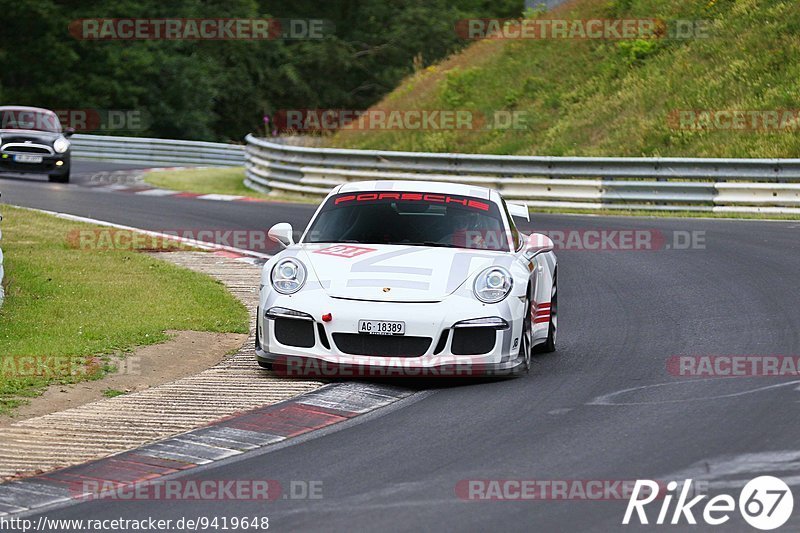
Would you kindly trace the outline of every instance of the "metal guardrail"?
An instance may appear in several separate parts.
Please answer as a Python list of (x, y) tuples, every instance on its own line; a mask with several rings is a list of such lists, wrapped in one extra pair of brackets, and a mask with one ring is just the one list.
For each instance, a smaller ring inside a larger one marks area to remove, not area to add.
[(222, 143), (146, 138), (91, 135), (77, 134), (70, 138), (72, 145), (72, 158), (79, 160), (96, 160), (145, 165), (168, 165), (239, 166), (243, 165), (244, 146)]
[(313, 148), (279, 144), (247, 135), (245, 185), (258, 190), (296, 193), (318, 196), (326, 195), (336, 185), (350, 181), (385, 179), (402, 179), (440, 181), (455, 181), (498, 189), (507, 199), (522, 200), (534, 207), (668, 211), (754, 212), (800, 214), (800, 159), (613, 158), (509, 156)]

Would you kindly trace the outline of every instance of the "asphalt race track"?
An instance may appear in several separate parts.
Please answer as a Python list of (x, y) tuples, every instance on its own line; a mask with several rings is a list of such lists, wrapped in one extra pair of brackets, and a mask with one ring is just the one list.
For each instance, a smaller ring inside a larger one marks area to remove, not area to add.
[[(153, 518), (269, 516), (270, 527), (279, 530), (314, 530), (603, 531), (640, 528), (620, 525), (628, 500), (463, 501), (465, 480), (681, 480), (689, 478), (728, 485), (735, 498), (746, 480), (769, 473), (800, 486), (800, 385), (795, 379), (776, 377), (699, 378), (676, 376), (667, 371), (669, 358), (676, 355), (800, 355), (800, 222), (779, 222), (540, 215), (525, 229), (564, 230), (637, 230), (667, 237), (658, 250), (560, 250), (559, 255), (559, 343), (557, 353), (536, 357), (532, 373), (519, 379), (481, 383), (408, 383), (421, 393), (384, 410), (277, 447), (185, 474), (193, 479), (230, 480), (273, 479), (288, 487), (292, 481), (322, 481), (322, 499), (282, 499), (272, 502), (239, 501), (91, 501), (45, 512), (49, 518)], [(29, 179), (0, 179), (2, 202), (86, 216), (147, 229), (183, 228), (266, 230), (273, 223), (286, 220), (301, 229), (313, 211), (313, 206), (220, 202), (97, 191), (85, 186), (92, 172), (113, 169), (115, 165), (75, 163), (74, 184), (60, 185)], [(674, 249), (674, 233), (701, 232), (705, 242), (692, 249)], [(754, 531), (735, 512), (724, 531)], [(650, 529), (707, 530), (710, 526), (689, 527), (684, 520), (682, 527), (650, 525)], [(652, 523), (661, 503), (647, 507)], [(796, 502), (792, 523), (797, 524), (800, 502)]]
[(90, 187), (95, 176), (102, 172), (122, 170), (133, 166), (109, 163), (89, 162), (73, 162), (72, 183), (65, 185), (48, 183), (46, 178), (28, 177), (0, 178), (0, 200), (5, 203), (72, 214), (152, 230), (201, 229), (266, 230), (276, 222), (289, 221), (300, 229), (313, 214), (314, 206), (276, 203), (266, 209), (264, 204), (237, 203), (236, 209), (224, 202), (194, 201), (182, 198), (136, 196), (128, 193), (113, 193)]

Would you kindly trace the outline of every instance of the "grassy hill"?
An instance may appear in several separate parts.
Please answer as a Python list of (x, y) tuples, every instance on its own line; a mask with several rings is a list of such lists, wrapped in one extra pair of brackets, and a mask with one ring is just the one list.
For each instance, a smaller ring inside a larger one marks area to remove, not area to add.
[(677, 110), (800, 110), (800, 10), (795, 0), (577, 0), (539, 17), (570, 19), (642, 18), (708, 20), (708, 37), (687, 39), (643, 38), (632, 40), (481, 40), (437, 65), (416, 72), (374, 108), (387, 110), (430, 109), (473, 110), (490, 117), (498, 110), (518, 112), (527, 122), (522, 128), (472, 131), (443, 130), (341, 131), (326, 140), (330, 146), (379, 149), (549, 155), (618, 156), (800, 157), (800, 123), (784, 123), (782, 129), (680, 128), (675, 118)]

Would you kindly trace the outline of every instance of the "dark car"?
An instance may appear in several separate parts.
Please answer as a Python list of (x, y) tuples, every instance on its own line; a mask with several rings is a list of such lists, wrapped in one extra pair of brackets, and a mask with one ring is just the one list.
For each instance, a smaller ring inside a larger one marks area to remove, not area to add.
[(70, 143), (67, 139), (74, 131), (70, 129), (63, 130), (57, 115), (52, 111), (40, 108), (16, 106), (0, 106), (0, 172), (29, 173), (47, 173), (51, 182), (68, 183), (70, 175)]

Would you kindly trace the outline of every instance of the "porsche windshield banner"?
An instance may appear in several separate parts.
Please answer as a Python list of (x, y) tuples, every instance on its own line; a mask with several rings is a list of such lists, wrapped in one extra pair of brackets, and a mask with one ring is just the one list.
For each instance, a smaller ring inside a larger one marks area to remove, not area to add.
[(432, 204), (456, 205), (482, 211), (490, 211), (490, 203), (472, 198), (463, 196), (444, 194), (401, 192), (369, 192), (371, 193), (349, 194), (343, 194), (331, 198), (327, 207), (331, 205), (336, 206), (347, 204), (390, 202), (391, 201), (414, 202)]

